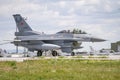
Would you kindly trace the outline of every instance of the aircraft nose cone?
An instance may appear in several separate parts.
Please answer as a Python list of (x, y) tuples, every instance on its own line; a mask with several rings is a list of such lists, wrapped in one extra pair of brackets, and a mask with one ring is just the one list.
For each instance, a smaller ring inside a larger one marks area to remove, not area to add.
[(91, 38), (91, 41), (94, 42), (100, 42), (107, 41), (105, 39), (97, 38)]

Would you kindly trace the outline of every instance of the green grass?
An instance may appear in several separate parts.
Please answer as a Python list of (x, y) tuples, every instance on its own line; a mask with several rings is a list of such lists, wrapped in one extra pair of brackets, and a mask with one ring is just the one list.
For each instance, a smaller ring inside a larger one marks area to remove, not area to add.
[(73, 58), (84, 58), (84, 57), (80, 55), (81, 56), (73, 56)]
[(90, 58), (108, 58), (108, 56), (102, 55), (96, 57), (96, 56), (91, 55), (87, 57)]
[(67, 59), (69, 60), (63, 59), (49, 59), (45, 60), (43, 59), (41, 60), (33, 60), (21, 62), (4, 62), (0, 62), (0, 80), (120, 80), (120, 61), (104, 60), (73, 60)]

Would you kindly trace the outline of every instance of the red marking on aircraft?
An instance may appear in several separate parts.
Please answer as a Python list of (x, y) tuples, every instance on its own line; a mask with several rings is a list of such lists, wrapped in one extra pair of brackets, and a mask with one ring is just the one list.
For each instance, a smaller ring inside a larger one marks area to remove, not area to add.
[(21, 22), (20, 25), (23, 25), (23, 22)]

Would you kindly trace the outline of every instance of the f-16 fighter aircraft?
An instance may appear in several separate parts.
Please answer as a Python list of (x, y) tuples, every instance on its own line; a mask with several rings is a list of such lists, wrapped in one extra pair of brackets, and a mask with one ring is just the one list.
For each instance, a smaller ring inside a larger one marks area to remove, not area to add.
[(32, 28), (28, 25), (23, 17), (19, 14), (15, 14), (14, 16), (13, 14), (14, 20), (15, 18), (16, 25), (18, 29), (18, 32), (15, 32), (15, 37), (16, 35), (15, 41), (12, 43), (15, 44), (17, 46), (21, 46), (26, 48), (30, 51), (37, 51), (37, 56), (42, 56), (43, 51), (50, 50), (53, 56), (57, 56), (58, 54), (57, 50), (60, 49), (61, 49), (62, 52), (70, 53), (74, 54), (73, 50), (76, 49), (82, 48), (80, 46), (82, 42), (100, 42), (105, 41), (104, 39), (96, 38), (97, 37), (92, 37), (84, 32), (83, 33), (80, 31), (73, 30), (72, 32), (69, 30), (66, 31), (66, 30), (61, 31), (56, 33), (57, 34), (42, 34), (38, 32), (32, 30)]

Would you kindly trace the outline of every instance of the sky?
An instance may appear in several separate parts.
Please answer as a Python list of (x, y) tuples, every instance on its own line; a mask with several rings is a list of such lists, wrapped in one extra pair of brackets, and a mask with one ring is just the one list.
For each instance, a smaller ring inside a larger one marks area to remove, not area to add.
[[(78, 28), (94, 36), (96, 36), (100, 38), (106, 39), (107, 41), (99, 43), (84, 43), (81, 45), (85, 47), (84, 48), (83, 50), (89, 50), (89, 46), (92, 46), (94, 49), (99, 50), (103, 48), (110, 48), (110, 44), (117, 41), (120, 41), (120, 0), (0, 0), (0, 43), (5, 40), (13, 40), (15, 36), (14, 37), (14, 33), (16, 30), (16, 25), (12, 15), (15, 14), (20, 14), (24, 17), (27, 18), (27, 23), (31, 26), (33, 30), (41, 32), (46, 32), (44, 33), (50, 34), (55, 33), (61, 30), (67, 29), (71, 29)], [(15, 49), (15, 46), (11, 44), (8, 44), (4, 45), (0, 45), (0, 48), (6, 49), (9, 51)]]

